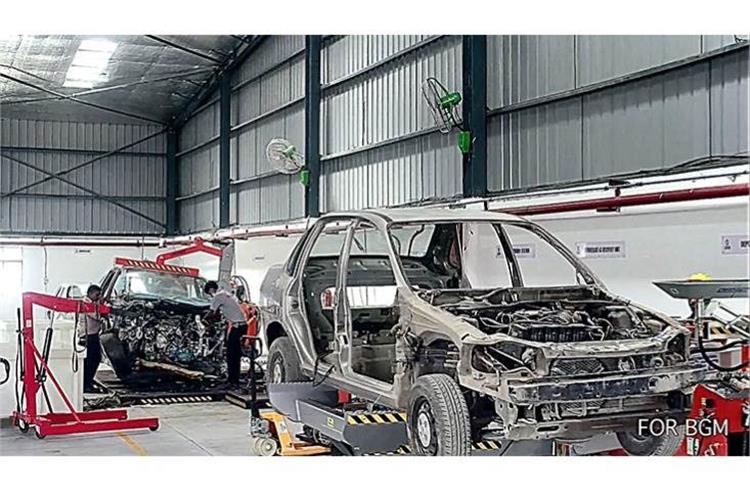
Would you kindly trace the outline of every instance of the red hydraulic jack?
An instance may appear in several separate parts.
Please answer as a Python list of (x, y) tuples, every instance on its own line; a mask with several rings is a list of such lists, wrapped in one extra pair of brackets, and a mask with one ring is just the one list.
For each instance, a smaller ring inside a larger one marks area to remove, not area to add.
[(200, 238), (196, 238), (193, 245), (180, 249), (163, 253), (156, 257), (155, 262), (158, 264), (163, 265), (168, 261), (180, 257), (202, 252), (221, 258), (223, 254), (222, 249), (208, 245)]
[[(159, 418), (128, 419), (128, 413), (125, 409), (77, 412), (48, 365), (45, 358), (36, 347), (34, 339), (33, 307), (37, 305), (56, 312), (81, 314), (97, 312), (102, 315), (107, 315), (111, 309), (107, 306), (43, 294), (26, 292), (22, 296), (22, 325), (19, 326), (23, 340), (22, 350), (17, 354), (22, 356), (23, 376), (23, 393), (26, 401), (25, 406), (12, 414), (12, 422), (24, 432), (34, 425), (36, 436), (41, 439), (48, 435), (59, 435), (148, 428), (153, 431), (159, 428)], [(38, 414), (37, 395), (42, 385), (40, 380), (43, 373), (49, 376), (69, 412)]]

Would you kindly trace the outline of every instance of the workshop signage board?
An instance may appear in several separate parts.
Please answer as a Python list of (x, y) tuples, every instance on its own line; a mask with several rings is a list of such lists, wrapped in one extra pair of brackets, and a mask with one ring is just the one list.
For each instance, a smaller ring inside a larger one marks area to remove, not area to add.
[[(531, 243), (532, 244), (515, 244), (512, 246), (515, 257), (520, 259), (527, 258), (536, 258), (536, 248), (535, 244)], [(503, 250), (502, 246), (498, 245), (496, 251), (496, 257), (500, 258), (504, 257)]]
[(577, 242), (575, 249), (576, 255), (580, 258), (623, 258), (626, 256), (625, 249), (625, 241), (598, 241), (596, 242)]
[(747, 235), (726, 235), (721, 237), (721, 253), (724, 255), (746, 255), (750, 250), (750, 237)]

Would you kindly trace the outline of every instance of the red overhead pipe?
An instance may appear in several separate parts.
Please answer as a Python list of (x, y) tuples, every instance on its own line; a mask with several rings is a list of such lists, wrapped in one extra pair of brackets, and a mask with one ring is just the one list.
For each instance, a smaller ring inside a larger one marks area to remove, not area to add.
[(536, 215), (591, 210), (612, 210), (623, 207), (680, 202), (741, 196), (750, 194), (750, 184), (745, 183), (683, 190), (667, 191), (624, 196), (620, 195), (611, 197), (576, 201), (535, 205), (507, 208), (492, 209), (490, 211), (521, 215)]

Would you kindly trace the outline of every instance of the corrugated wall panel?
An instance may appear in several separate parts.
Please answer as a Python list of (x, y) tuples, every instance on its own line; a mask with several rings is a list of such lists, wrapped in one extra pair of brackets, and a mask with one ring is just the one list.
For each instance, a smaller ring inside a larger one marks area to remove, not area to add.
[[(160, 198), (164, 196), (165, 182), (163, 158), (157, 157), (121, 155), (114, 156), (70, 172), (62, 176), (66, 180), (108, 196), (143, 196)], [(59, 180), (50, 178), (47, 174), (29, 168), (8, 159), (3, 159), (3, 172), (2, 193), (43, 180), (47, 181), (33, 186), (22, 192), (42, 194), (57, 194), (63, 197), (70, 195), (90, 195), (90, 193)], [(63, 153), (52, 151), (18, 151), (6, 149), (3, 153), (54, 174), (71, 169), (91, 159), (90, 155)]]
[[(378, 68), (362, 78), (336, 86), (326, 92), (323, 101), (323, 117), (321, 146), (324, 154), (333, 154), (405, 135), (434, 126), (429, 110), (423, 102), (420, 90), (423, 79), (433, 75), (451, 90), (461, 90), (461, 37), (449, 36), (416, 52), (405, 58)], [(373, 59), (367, 66), (397, 52), (396, 48), (402, 51), (422, 39), (417, 36), (395, 36), (402, 41), (384, 40), (374, 46), (368, 45)]]
[[(277, 176), (265, 157), (265, 147), (272, 138), (283, 137), (300, 147), (304, 147), (304, 105), (299, 99), (304, 96), (304, 57), (297, 56), (304, 47), (304, 36), (270, 36), (234, 74), (231, 107), (230, 167), (232, 181), (252, 180), (233, 184), (230, 196), (230, 220), (237, 224), (251, 224), (270, 221), (279, 221), (303, 216), (303, 190), (296, 177)], [(187, 196), (215, 188), (218, 184), (219, 141), (180, 157), (180, 196)], [(218, 223), (218, 192), (180, 200), (180, 227), (187, 232), (212, 228)], [(218, 134), (219, 120), (218, 104), (215, 103), (192, 117), (180, 131), (181, 150), (193, 147), (209, 140)], [(299, 101), (281, 109), (292, 101)]]
[(746, 35), (742, 36), (726, 35), (702, 35), (703, 43), (703, 52), (709, 51), (733, 44), (743, 39), (747, 40), (748, 36)]
[[(74, 150), (107, 151), (114, 150), (122, 146), (160, 132), (162, 128), (156, 125), (143, 125), (65, 121), (22, 120), (16, 119), (0, 119), (0, 131), (3, 146), (14, 146), (53, 149)], [(143, 152), (164, 153), (166, 149), (166, 137), (161, 135), (127, 149), (126, 152)]]
[(711, 154), (734, 154), (748, 151), (748, 93), (750, 89), (748, 81), (748, 58), (747, 53), (736, 53), (718, 60), (712, 61), (710, 77), (711, 115)]
[[(40, 233), (56, 233), (97, 234), (103, 233), (144, 234), (164, 232), (162, 228), (131, 213), (125, 212), (111, 203), (92, 197), (82, 197), (62, 199), (53, 199), (45, 197), (15, 196), (2, 199), (8, 201), (9, 221), (13, 226), (7, 232)], [(127, 199), (120, 202), (158, 221), (164, 221), (164, 204), (157, 201), (136, 201)]]
[[(495, 191), (621, 174), (646, 169), (658, 169), (714, 154), (734, 154), (747, 151), (748, 85), (747, 51), (711, 59), (644, 79), (632, 81), (562, 102), (545, 102), (531, 108), (515, 110), (490, 118), (488, 129), (488, 188)], [(538, 49), (557, 41), (556, 49), (566, 45), (561, 36), (537, 36), (503, 36), (488, 40), (488, 94), (490, 106), (503, 107), (603, 81), (718, 49), (735, 43), (735, 36), (575, 36), (574, 57), (559, 55), (560, 66), (550, 60), (545, 49)], [(526, 80), (519, 85), (520, 94), (506, 80)]]
[(701, 52), (702, 44), (702, 37), (697, 35), (685, 36), (632, 35), (634, 36), (577, 36), (578, 48), (577, 62), (578, 68), (578, 85), (581, 86), (613, 78), (687, 57)]
[(488, 106), (491, 109), (575, 88), (575, 36), (517, 36), (488, 36), (487, 51), (488, 61), (487, 65), (488, 77)]
[[(435, 133), (414, 137), (407, 137), (416, 132), (434, 127), (434, 122), (422, 98), (420, 88), (425, 77), (434, 76), (451, 90), (461, 90), (461, 36), (447, 36), (378, 68), (359, 78), (345, 82), (326, 91), (322, 102), (321, 153), (329, 156), (403, 137), (407, 139), (353, 154), (325, 160), (323, 164), (321, 187), (321, 210), (328, 211), (394, 205), (460, 194), (462, 187), (462, 158), (455, 145), (455, 137)], [(346, 36), (326, 48), (326, 81), (332, 82), (403, 51), (425, 40), (429, 36)]]
[(242, 65), (233, 78), (233, 83), (237, 84), (256, 77), (265, 72), (278, 63), (289, 58), (296, 53), (304, 49), (305, 45), (304, 35), (285, 35), (283, 36), (269, 36), (258, 48), (252, 55), (249, 60)]
[(580, 99), (574, 99), (503, 115), (491, 119), (488, 125), (488, 190), (493, 191), (513, 189), (545, 184), (582, 180), (582, 152), (581, 103)]
[[(166, 136), (161, 127), (154, 125), (120, 124), (96, 122), (54, 121), (4, 119), (0, 121), (0, 145), (4, 154), (41, 169), (38, 171), (4, 157), (0, 169), (0, 193), (19, 192), (1, 198), (0, 232), (31, 233), (87, 233), (91, 234), (130, 233), (163, 233), (163, 227), (105, 200), (110, 198), (160, 223), (164, 222), (165, 208)], [(92, 159), (151, 135), (157, 136), (90, 164), (74, 169)], [(66, 171), (61, 177), (73, 184), (84, 187), (106, 198), (96, 199), (91, 193), (55, 178), (50, 178), (45, 172), (55, 174)]]
[(436, 198), (455, 196), (462, 192), (461, 156), (452, 138), (436, 133), (361, 153), (331, 160), (325, 163), (321, 179), (321, 210), (325, 212), (396, 205)]
[(179, 158), (179, 175), (180, 179), (179, 192), (179, 196), (186, 196), (204, 191), (212, 188), (218, 185), (218, 176), (219, 146), (217, 142), (212, 144)]
[(361, 35), (353, 35), (349, 36), (343, 36), (333, 42), (330, 43), (321, 50), (321, 83), (327, 84), (362, 69), (368, 65), (368, 46), (369, 36)]
[(178, 142), (178, 151), (185, 151), (197, 145), (205, 142), (218, 135), (219, 129), (219, 118), (218, 101), (201, 108), (201, 110), (188, 120), (180, 131)]
[(584, 178), (591, 178), (646, 169), (662, 168), (709, 154), (708, 74), (705, 66), (697, 66), (671, 72), (662, 76), (637, 82), (585, 97), (583, 110), (584, 138)]
[(261, 216), (260, 212), (261, 206), (260, 187), (261, 181), (257, 180), (249, 182), (238, 187), (236, 191), (237, 199), (237, 222), (241, 224), (257, 224), (261, 222)]
[(201, 231), (216, 228), (219, 221), (218, 198), (218, 192), (212, 192), (194, 198), (182, 201), (178, 208), (179, 216), (179, 220), (184, 232)]

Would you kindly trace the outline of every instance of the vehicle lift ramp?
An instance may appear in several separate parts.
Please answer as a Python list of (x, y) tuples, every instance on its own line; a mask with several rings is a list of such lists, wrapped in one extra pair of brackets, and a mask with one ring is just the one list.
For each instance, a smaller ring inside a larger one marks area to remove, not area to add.
[[(250, 419), (250, 434), (256, 455), (271, 455), (276, 453), (275, 439), (281, 443), (280, 455), (300, 455), (327, 454), (334, 448), (344, 455), (380, 455), (395, 454), (406, 455), (410, 453), (407, 428), (407, 418), (405, 413), (388, 409), (373, 409), (372, 404), (350, 403), (342, 405), (339, 390), (323, 384), (315, 385), (311, 382), (291, 382), (267, 385), (267, 393), (274, 412), (264, 413)], [(551, 455), (552, 445), (550, 441), (524, 441), (516, 443), (502, 440), (484, 439), (472, 443), (471, 454), (478, 456), (521, 455)], [(315, 435), (312, 442), (296, 442), (288, 427), (287, 421), (296, 422), (312, 430)], [(268, 444), (267, 450), (263, 450), (264, 443)]]
[[(339, 391), (323, 384), (315, 385), (311, 382), (290, 382), (292, 383), (268, 384), (267, 389), (270, 402), (279, 414), (294, 422), (300, 423), (318, 433), (321, 437), (331, 441), (333, 446), (343, 452), (354, 455), (395, 453), (408, 443), (405, 414), (388, 410), (362, 410), (348, 411), (337, 407), (339, 400)], [(282, 455), (284, 449), (282, 440)]]

